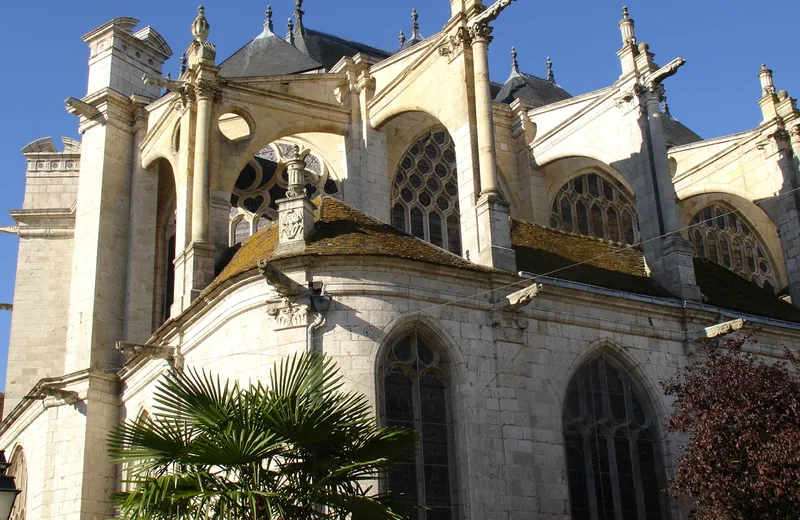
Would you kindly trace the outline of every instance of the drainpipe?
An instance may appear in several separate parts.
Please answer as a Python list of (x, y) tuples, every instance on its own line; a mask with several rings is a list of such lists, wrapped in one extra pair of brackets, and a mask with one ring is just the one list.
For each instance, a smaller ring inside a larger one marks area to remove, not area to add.
[(314, 345), (314, 331), (325, 325), (326, 321), (324, 315), (330, 307), (332, 297), (324, 292), (324, 286), (310, 282), (309, 287), (311, 308), (314, 312), (314, 319), (309, 324), (307, 328), (307, 352), (316, 351), (322, 354), (323, 350), (321, 345), (316, 349)]

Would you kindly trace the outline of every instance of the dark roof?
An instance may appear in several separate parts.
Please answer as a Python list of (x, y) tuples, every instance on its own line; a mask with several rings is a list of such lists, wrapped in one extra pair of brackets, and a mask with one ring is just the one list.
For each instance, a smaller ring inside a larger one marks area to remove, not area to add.
[[(516, 253), (517, 267), (521, 271), (623, 291), (653, 296), (670, 297), (670, 293), (663, 288), (646, 274), (643, 254), (637, 249), (616, 246), (594, 238), (554, 230), (523, 221), (513, 220), (511, 230), (512, 244)], [(586, 262), (579, 265), (573, 265), (579, 262)]]
[(565, 90), (556, 84), (541, 78), (526, 74), (522, 73), (518, 74), (512, 74), (493, 99), (498, 102), (509, 104), (517, 99), (521, 99), (535, 108), (567, 99), (571, 97)]
[(351, 57), (361, 53), (381, 59), (385, 59), (391, 56), (391, 52), (381, 49), (310, 29), (306, 29), (303, 25), (298, 25), (295, 30), (295, 45), (314, 60), (322, 64), (326, 70), (330, 70), (344, 57)]
[(250, 42), (220, 64), (220, 75), (229, 78), (289, 75), (323, 68), (321, 64), (285, 41), (273, 33), (266, 31)]
[(800, 322), (800, 310), (767, 291), (727, 269), (707, 259), (695, 258), (694, 263), (696, 280), (698, 285), (710, 304), (721, 307), (761, 316), (796, 322)]
[(702, 138), (669, 114), (664, 114), (662, 118), (666, 144), (668, 148), (697, 142), (702, 140)]
[[(259, 261), (302, 256), (376, 256), (401, 258), (485, 273), (494, 272), (491, 268), (480, 266), (395, 228), (330, 196), (323, 196), (315, 201), (315, 230), (306, 248), (300, 252), (277, 254), (278, 230), (275, 224), (258, 232), (232, 251), (232, 257), (216, 279), (203, 293), (206, 294), (228, 279), (256, 268)], [(671, 294), (646, 274), (643, 252), (634, 248), (617, 246), (594, 238), (554, 230), (523, 221), (512, 220), (511, 237), (519, 270), (535, 274), (648, 296), (671, 298)], [(703, 259), (694, 259), (697, 284), (711, 305), (775, 319), (800, 322), (800, 311), (749, 281), (718, 265)]]
[[(315, 230), (305, 250), (287, 255), (292, 257), (305, 256), (351, 256), (355, 255), (396, 257), (476, 271), (488, 272), (493, 270), (467, 261), (461, 257), (408, 234), (360, 211), (330, 196), (323, 196), (316, 200)], [(274, 253), (278, 241), (277, 226), (271, 225), (246, 240), (206, 292), (223, 281), (256, 267), (259, 259), (275, 260), (284, 257)]]

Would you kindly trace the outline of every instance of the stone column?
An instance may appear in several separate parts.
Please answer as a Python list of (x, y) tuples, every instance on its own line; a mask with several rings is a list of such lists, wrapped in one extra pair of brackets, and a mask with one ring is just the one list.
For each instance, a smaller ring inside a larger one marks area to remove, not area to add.
[(491, 27), (485, 23), (476, 23), (470, 27), (471, 44), (472, 50), (475, 98), (476, 130), (481, 189), (476, 207), (479, 247), (480, 249), (478, 263), (512, 272), (516, 271), (515, 253), (511, 247), (510, 226), (510, 207), (498, 187), (496, 161), (494, 128), (488, 66), (488, 46), (490, 39)]
[(201, 81), (197, 85), (197, 118), (194, 163), (194, 174), (192, 194), (193, 203), (192, 208), (192, 242), (198, 242), (205, 243), (209, 241), (210, 173), (209, 165), (210, 131), (212, 122), (214, 86)]
[[(655, 84), (650, 89), (637, 88), (640, 105), (639, 114), (643, 143), (642, 152), (645, 156), (641, 164), (641, 170), (644, 180), (642, 193), (637, 193), (637, 205), (640, 221), (641, 238), (646, 259), (651, 269), (653, 278), (664, 287), (676, 296), (684, 300), (701, 301), (701, 295), (695, 277), (691, 246), (679, 231), (676, 195), (670, 172), (662, 120), (659, 109), (660, 93), (660, 84)], [(648, 210), (642, 210), (643, 204)], [(650, 221), (644, 220), (649, 215)]]
[(648, 91), (644, 93), (647, 116), (650, 131), (653, 160), (655, 168), (656, 185), (658, 192), (658, 201), (662, 223), (661, 234), (679, 229), (677, 213), (676, 197), (672, 181), (663, 126), (662, 116), (660, 110), (660, 99), (657, 87), (655, 91)]

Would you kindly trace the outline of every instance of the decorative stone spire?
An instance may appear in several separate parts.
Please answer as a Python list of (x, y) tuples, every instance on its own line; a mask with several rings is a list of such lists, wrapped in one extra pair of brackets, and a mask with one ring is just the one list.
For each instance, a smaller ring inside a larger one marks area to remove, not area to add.
[(633, 19), (629, 17), (628, 7), (624, 6), (622, 11), (623, 15), (623, 19), (619, 22), (623, 43), (624, 44), (636, 44), (635, 29), (635, 24)]
[(767, 68), (766, 64), (762, 64), (761, 69), (758, 74), (759, 78), (761, 82), (762, 92), (762, 98), (776, 93), (776, 89), (773, 82), (773, 71)]
[(401, 48), (405, 43), (406, 41), (406, 37), (403, 31), (401, 29), (399, 36), (399, 40)]
[(294, 45), (295, 45), (294, 34), (294, 24), (291, 18), (289, 18), (287, 24), (287, 33), (285, 39), (289, 44)]
[(512, 58), (512, 68), (511, 77), (516, 77), (521, 75), (517, 58), (517, 52), (514, 46), (513, 48), (512, 46), (510, 54)]
[(180, 60), (180, 74), (183, 75), (183, 73), (187, 70), (188, 66), (188, 60), (187, 55), (185, 52), (181, 55)]
[(272, 10), (271, 5), (268, 5), (266, 10), (265, 13), (265, 22), (264, 26), (269, 32), (273, 32), (274, 28), (272, 18), (273, 13)]
[(556, 83), (553, 70), (553, 63), (550, 57), (548, 56), (546, 60), (547, 77), (546, 75), (546, 77), (547, 81), (554, 85), (556, 84)]
[(299, 30), (303, 26), (303, 16), (305, 12), (302, 8), (303, 4), (303, 0), (295, 0), (296, 5), (296, 9), (294, 13), (294, 16), (296, 20), (296, 25)]
[(414, 8), (411, 15), (412, 21), (412, 40), (421, 40), (423, 39), (420, 33), (418, 19), (419, 17), (416, 9)]
[(210, 26), (205, 16), (205, 10), (204, 6), (198, 6), (198, 14), (192, 25), (192, 34), (195, 41), (202, 42), (206, 41), (210, 32)]

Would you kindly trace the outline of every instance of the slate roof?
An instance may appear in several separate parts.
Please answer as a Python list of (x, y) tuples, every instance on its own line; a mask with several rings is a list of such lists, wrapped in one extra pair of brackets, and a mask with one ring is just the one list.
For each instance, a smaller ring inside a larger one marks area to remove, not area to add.
[(506, 104), (510, 104), (517, 99), (521, 99), (535, 108), (543, 106), (573, 97), (559, 86), (544, 79), (524, 73), (512, 74), (500, 90), (494, 97), (495, 101)]
[(351, 57), (360, 53), (375, 57), (382, 60), (392, 56), (391, 52), (368, 45), (356, 42), (318, 31), (307, 29), (303, 25), (298, 25), (295, 30), (295, 46), (313, 59), (322, 64), (325, 69), (329, 70), (344, 57)]
[(702, 140), (702, 138), (669, 114), (663, 114), (662, 119), (666, 144), (668, 148), (697, 142)]
[(233, 78), (290, 75), (324, 68), (323, 65), (273, 33), (265, 29), (265, 31), (220, 64), (220, 74), (224, 77)]

